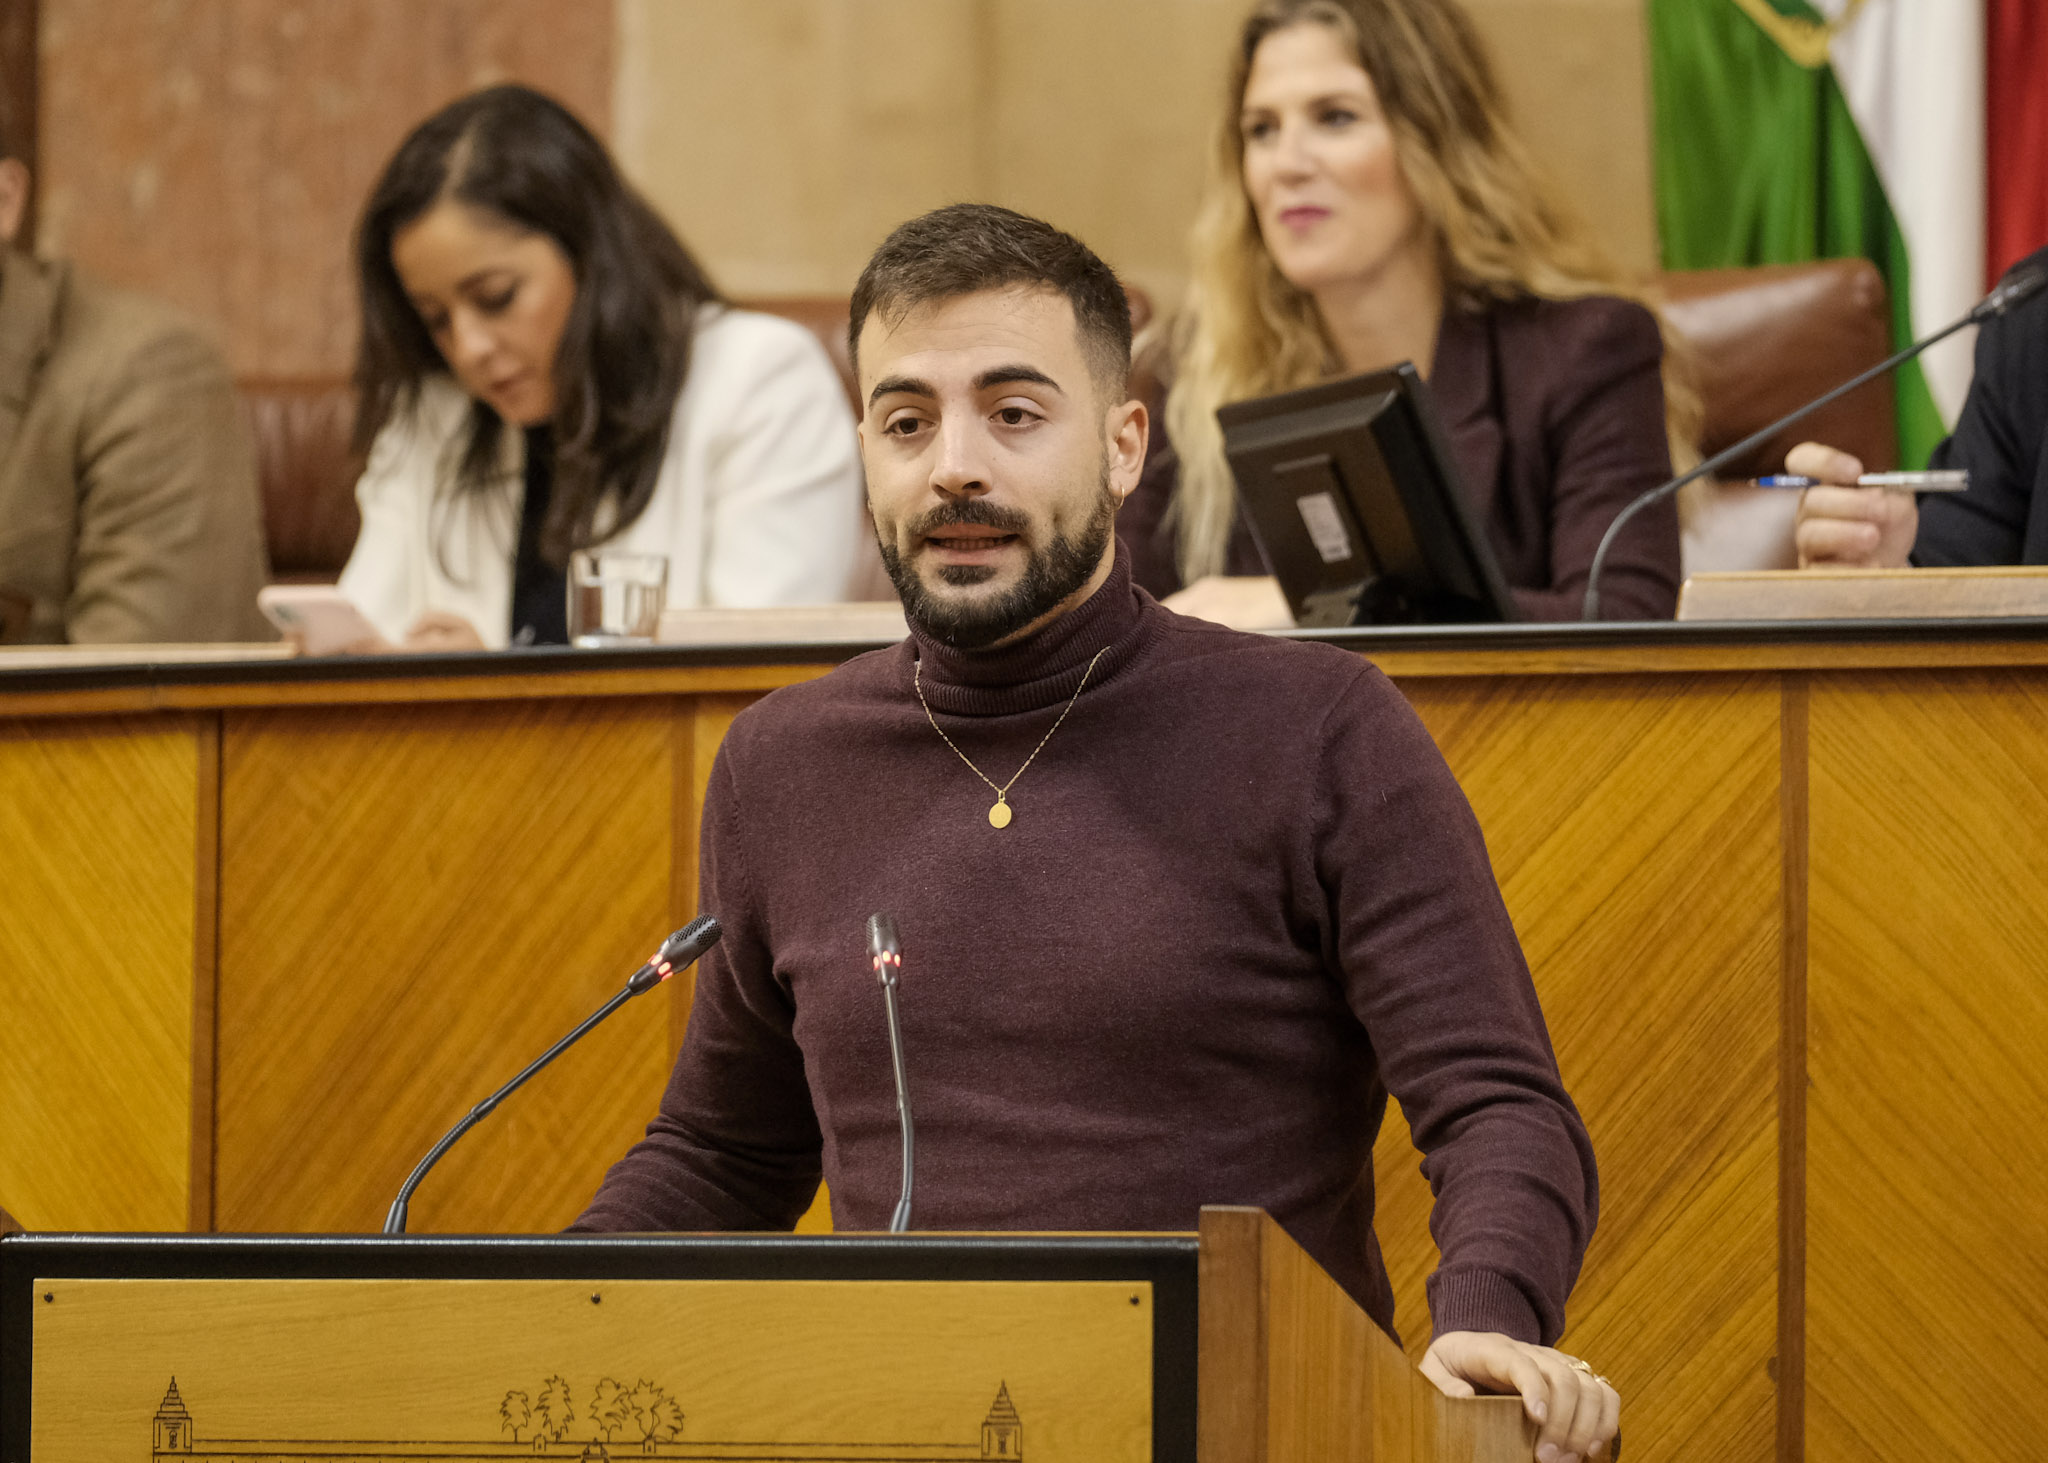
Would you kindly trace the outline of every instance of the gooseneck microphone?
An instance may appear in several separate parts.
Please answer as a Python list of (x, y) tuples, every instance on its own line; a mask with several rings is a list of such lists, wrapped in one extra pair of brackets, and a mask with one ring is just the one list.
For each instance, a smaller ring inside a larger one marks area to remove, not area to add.
[(866, 926), (869, 955), (884, 997), (902, 1144), (901, 1185), (899, 1198), (890, 1223), (890, 1233), (902, 1233), (908, 1230), (912, 1203), (914, 1171), (914, 1129), (908, 1095), (897, 999), (898, 974), (902, 964), (901, 947), (893, 918), (886, 913), (871, 913)]
[(1602, 537), (1591, 564), (1581, 617), (1588, 622), (1599, 619), (1599, 584), (1606, 557), (1620, 529), (1633, 515), (1755, 449), (1785, 429), (1861, 386), (1889, 372), (1963, 328), (2001, 316), (2048, 286), (2048, 270), (2037, 266), (2012, 272), (1962, 318), (1901, 350), (1830, 391), (1700, 463), (1690, 471), (1642, 494), (1622, 508)]
[(629, 978), (624, 987), (605, 1004), (499, 1090), (470, 1110), (426, 1155), (408, 1177), (388, 1213), (382, 1232), (388, 1235), (405, 1234), (409, 1200), (426, 1175), (455, 1143), (510, 1095), (633, 997), (645, 993), (693, 963), (721, 939), (722, 929), (714, 916), (699, 916), (667, 938), (655, 955)]

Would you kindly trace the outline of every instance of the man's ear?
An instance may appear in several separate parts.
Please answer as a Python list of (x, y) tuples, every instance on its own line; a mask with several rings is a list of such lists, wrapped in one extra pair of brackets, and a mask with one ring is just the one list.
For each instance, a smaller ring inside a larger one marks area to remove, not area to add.
[(32, 183), (28, 167), (17, 157), (0, 158), (0, 246), (14, 247), (28, 204)]
[(1111, 406), (1104, 417), (1110, 485), (1120, 501), (1128, 497), (1138, 484), (1146, 460), (1149, 437), (1149, 410), (1142, 401), (1130, 399)]

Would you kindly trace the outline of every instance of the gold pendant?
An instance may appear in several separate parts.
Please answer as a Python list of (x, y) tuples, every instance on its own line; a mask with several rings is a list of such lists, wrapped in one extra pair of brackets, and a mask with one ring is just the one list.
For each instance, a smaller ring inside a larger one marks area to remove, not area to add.
[(993, 828), (1002, 829), (1008, 826), (1012, 819), (1012, 809), (1001, 796), (989, 809), (988, 820)]

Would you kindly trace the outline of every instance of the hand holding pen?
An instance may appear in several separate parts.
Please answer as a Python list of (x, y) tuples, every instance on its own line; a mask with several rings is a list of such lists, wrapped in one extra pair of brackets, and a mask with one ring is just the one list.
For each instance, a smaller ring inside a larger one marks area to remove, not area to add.
[[(1865, 484), (1863, 465), (1853, 455), (1811, 441), (1797, 447), (1786, 457), (1786, 474), (1768, 482), (1773, 486), (1793, 486), (1796, 478), (1803, 489), (1794, 533), (1800, 567), (1827, 566), (1889, 568), (1906, 566), (1918, 529), (1917, 491), (1957, 489), (1892, 482)], [(1885, 478), (1922, 477), (1926, 474), (1868, 475)]]

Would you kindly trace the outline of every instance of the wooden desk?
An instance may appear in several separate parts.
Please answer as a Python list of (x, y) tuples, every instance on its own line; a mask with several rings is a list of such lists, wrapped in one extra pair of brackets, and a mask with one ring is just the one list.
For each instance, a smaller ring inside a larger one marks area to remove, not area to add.
[[(1391, 672), (1420, 710), (1478, 810), (1574, 1092), (1599, 1146), (1605, 1203), (1565, 1345), (1594, 1357), (1627, 1394), (1630, 1456), (1735, 1459), (2022, 1455), (2048, 1334), (2048, 623), (1957, 626), (1525, 627), (1344, 636)], [(388, 663), (102, 668), (0, 674), (0, 1203), (33, 1227), (372, 1230), (412, 1161), (453, 1118), (600, 1001), (693, 906), (696, 813), (713, 751), (738, 708), (848, 652), (543, 652)], [(415, 1201), (416, 1229), (543, 1230), (565, 1223), (650, 1113), (688, 1012), (684, 988), (663, 1020), (627, 1011), (456, 1149)], [(1381, 1225), (1412, 1349), (1426, 1339), (1427, 1199), (1398, 1124), (1380, 1144)]]

